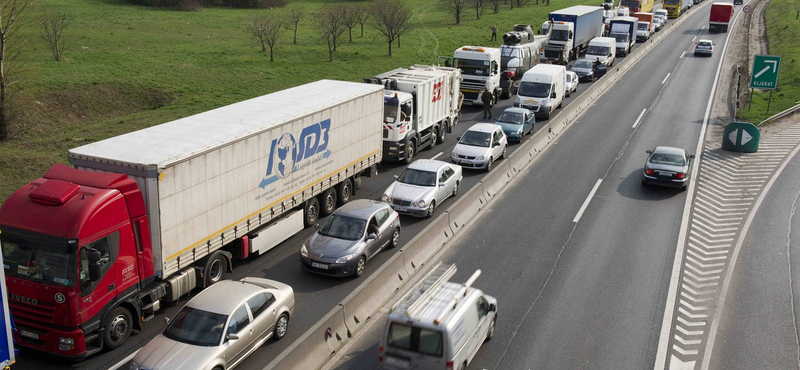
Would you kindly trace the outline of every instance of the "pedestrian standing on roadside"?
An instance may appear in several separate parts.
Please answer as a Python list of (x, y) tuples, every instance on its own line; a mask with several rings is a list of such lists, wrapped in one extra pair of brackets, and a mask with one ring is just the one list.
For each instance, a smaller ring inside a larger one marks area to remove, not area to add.
[(496, 25), (496, 24), (491, 27), (492, 33), (491, 37), (491, 41), (496, 41), (497, 39), (497, 32), (498, 28)]
[(490, 120), (492, 117), (491, 109), (494, 96), (489, 90), (487, 86), (481, 95), (481, 100), (483, 104), (483, 118), (485, 119), (489, 118)]

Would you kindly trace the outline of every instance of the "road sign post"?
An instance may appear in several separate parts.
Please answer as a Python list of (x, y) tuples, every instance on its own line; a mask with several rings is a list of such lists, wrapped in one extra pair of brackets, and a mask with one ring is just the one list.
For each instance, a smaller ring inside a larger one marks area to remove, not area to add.
[(781, 56), (763, 55), (755, 55), (754, 57), (750, 83), (751, 91), (751, 100), (752, 98), (752, 89), (758, 88), (770, 90), (770, 95), (768, 103), (767, 112), (769, 112), (769, 108), (771, 104), (772, 90), (776, 89), (777, 85), (780, 64), (781, 60)]

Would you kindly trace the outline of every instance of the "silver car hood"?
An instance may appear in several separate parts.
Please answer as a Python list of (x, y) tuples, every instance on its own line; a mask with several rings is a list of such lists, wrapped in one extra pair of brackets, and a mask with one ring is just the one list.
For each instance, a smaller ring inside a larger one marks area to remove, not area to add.
[(474, 146), (461, 144), (460, 143), (455, 146), (453, 151), (459, 155), (471, 156), (475, 157), (483, 155), (488, 156), (491, 148)]
[(175, 341), (159, 334), (137, 353), (133, 360), (138, 365), (144, 368), (156, 370), (194, 370), (208, 367), (209, 363), (220, 351), (225, 351), (219, 346), (210, 347), (193, 345)]
[(424, 199), (427, 201), (428, 196), (432, 193), (434, 187), (419, 186), (407, 184), (396, 181), (390, 188), (387, 194), (390, 198), (408, 200), (413, 202), (419, 199)]
[(350, 240), (340, 239), (322, 235), (315, 233), (310, 239), (307, 246), (309, 253), (318, 256), (322, 254), (324, 258), (337, 258), (347, 254), (355, 253), (355, 246), (361, 244), (361, 240)]

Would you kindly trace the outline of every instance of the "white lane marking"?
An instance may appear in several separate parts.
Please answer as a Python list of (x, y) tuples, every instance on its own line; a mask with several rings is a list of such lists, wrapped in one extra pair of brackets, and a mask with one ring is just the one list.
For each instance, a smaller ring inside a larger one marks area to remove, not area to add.
[(662, 85), (666, 83), (666, 82), (669, 78), (671, 75), (671, 73), (668, 73), (662, 82)]
[(431, 159), (435, 159), (444, 154), (442, 153), (444, 152), (439, 152), (439, 153), (432, 157)]
[(695, 36), (694, 38), (693, 36), (692, 42), (695, 42), (697, 40), (697, 36)]
[(131, 361), (134, 356), (142, 349), (140, 348), (130, 355), (116, 364), (110, 367), (111, 368), (108, 369), (113, 370), (117, 369)]
[(642, 111), (635, 122), (634, 123), (632, 127), (634, 129), (639, 125), (641, 121), (647, 110), (646, 108), (642, 110)]
[(685, 56), (686, 52), (687, 51), (684, 51), (679, 58), (680, 59), (681, 59)]
[(573, 223), (577, 223), (580, 219), (585, 210), (588, 206), (595, 193), (599, 187), (602, 182), (602, 179), (598, 179), (596, 183), (584, 202), (577, 214), (573, 220)]

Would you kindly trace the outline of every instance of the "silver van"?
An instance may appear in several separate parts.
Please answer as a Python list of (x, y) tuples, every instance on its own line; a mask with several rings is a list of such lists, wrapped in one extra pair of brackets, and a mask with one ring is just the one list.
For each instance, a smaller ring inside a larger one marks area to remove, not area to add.
[(484, 342), (490, 340), (494, 332), (497, 314), (497, 303), (496, 299), (471, 286), (480, 274), (480, 270), (476, 271), (465, 284), (452, 283), (447, 280), (456, 272), (456, 265), (444, 265), (440, 263), (392, 307), (385, 326), (379, 349), (379, 359), (383, 369), (415, 369), (462, 370), (466, 368)]

